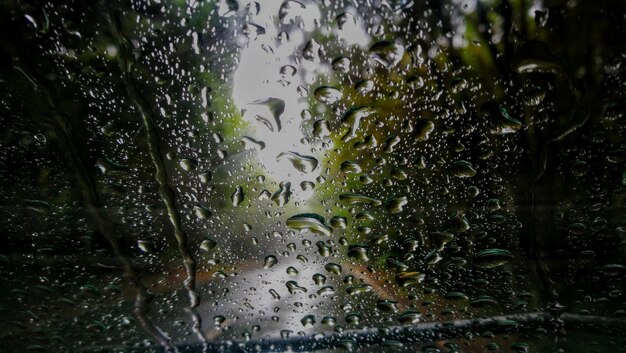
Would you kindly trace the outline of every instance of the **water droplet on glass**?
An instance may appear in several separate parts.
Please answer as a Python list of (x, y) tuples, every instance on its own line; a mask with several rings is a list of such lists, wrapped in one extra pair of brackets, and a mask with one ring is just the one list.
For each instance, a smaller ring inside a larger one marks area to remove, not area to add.
[(291, 194), (291, 183), (289, 182), (281, 182), (279, 186), (279, 190), (278, 190), (271, 196), (271, 200), (280, 207), (282, 207), (289, 202), (289, 201)]
[(313, 127), (313, 136), (318, 139), (320, 139), (325, 137), (330, 136), (331, 132), (329, 126), (328, 121), (327, 121), (323, 119), (319, 119), (314, 122)]
[(97, 165), (103, 174), (108, 175), (119, 175), (128, 173), (131, 170), (127, 166), (117, 163), (109, 159), (105, 158), (99, 158), (97, 161)]
[(302, 181), (300, 184), (301, 190), (304, 191), (310, 191), (314, 189), (315, 188), (315, 184), (313, 182), (309, 181)]
[(346, 292), (348, 295), (353, 296), (358, 296), (372, 291), (373, 289), (372, 285), (366, 284), (361, 284), (359, 285), (354, 285), (347, 287)]
[(327, 316), (322, 319), (322, 324), (327, 325), (332, 327), (336, 325), (337, 321), (335, 317)]
[(315, 62), (319, 61), (319, 55), (321, 48), (320, 44), (314, 39), (310, 39), (305, 46), (303, 50), (302, 55), (305, 60), (313, 61)]
[(197, 218), (201, 219), (205, 219), (210, 217), (212, 214), (212, 212), (206, 207), (202, 205), (198, 204), (193, 207), (194, 213), (195, 213)]
[(416, 311), (411, 310), (409, 311), (403, 312), (398, 318), (399, 322), (404, 325), (409, 324), (414, 324), (419, 322), (421, 317), (420, 313)]
[(241, 186), (237, 186), (235, 190), (231, 196), (232, 205), (234, 206), (238, 206), (244, 199), (245, 195)]
[(306, 16), (304, 11), (306, 8), (306, 6), (300, 2), (295, 0), (287, 0), (282, 3), (279, 9), (278, 15), (280, 22), (284, 25), (290, 24), (291, 22), (295, 21), (297, 17)]
[(384, 312), (390, 313), (394, 313), (398, 311), (397, 306), (398, 302), (393, 300), (379, 300), (377, 303), (376, 307), (380, 310)]
[(327, 86), (321, 86), (314, 90), (314, 95), (316, 99), (322, 103), (327, 104), (333, 104), (340, 100), (343, 96), (342, 92), (338, 89), (333, 87)]
[(424, 280), (425, 276), (424, 274), (417, 272), (402, 272), (398, 274), (397, 274), (395, 278), (399, 285), (402, 287), (408, 286), (408, 285), (421, 283)]
[(292, 164), (294, 168), (302, 173), (309, 173), (316, 169), (318, 165), (318, 161), (315, 157), (304, 155), (294, 152), (282, 152), (276, 157), (277, 161), (288, 160)]
[(199, 178), (201, 183), (205, 184), (211, 181), (212, 177), (212, 175), (209, 171), (202, 173), (198, 175)]
[(253, 23), (245, 23), (242, 29), (242, 34), (248, 38), (248, 39), (253, 40), (257, 39), (258, 36), (263, 35), (266, 33), (266, 29), (263, 27), (257, 24)]
[(351, 64), (349, 59), (345, 57), (340, 57), (333, 60), (331, 65), (333, 69), (334, 70), (341, 73), (348, 73), (350, 70), (350, 64)]
[(297, 72), (297, 68), (291, 65), (284, 65), (286, 66), (282, 66), (279, 71), (281, 77), (284, 78), (294, 77)]
[(336, 275), (340, 275), (342, 271), (342, 270), (341, 266), (335, 263), (327, 263), (324, 268), (329, 272)]
[(336, 19), (339, 30), (343, 30), (345, 25), (348, 24), (355, 25), (356, 21), (355, 16), (348, 12), (344, 12), (338, 15), (337, 15)]
[(200, 244), (200, 249), (204, 251), (209, 251), (213, 249), (217, 246), (217, 242), (207, 237), (206, 236)]
[(263, 268), (266, 269), (268, 269), (272, 267), (278, 263), (278, 262), (277, 258), (273, 255), (269, 255), (265, 257), (264, 262)]
[(402, 45), (389, 41), (380, 41), (371, 46), (370, 51), (370, 56), (374, 61), (379, 63), (386, 68), (391, 68), (397, 65), (401, 61), (404, 54), (404, 48)]
[(265, 142), (256, 140), (250, 137), (244, 136), (241, 140), (244, 145), (244, 148), (250, 150), (255, 150), (259, 151), (264, 149), (266, 146)]
[(307, 288), (299, 286), (297, 282), (295, 281), (287, 281), (286, 284), (286, 286), (290, 294), (294, 295), (300, 293), (305, 293), (307, 292)]
[(421, 120), (416, 123), (414, 134), (416, 140), (421, 141), (425, 141), (429, 139), (431, 134), (435, 129), (435, 125), (432, 121), (428, 120)]
[(362, 194), (352, 193), (345, 193), (339, 195), (339, 199), (344, 203), (352, 205), (365, 204), (374, 206), (378, 206), (382, 205), (382, 201)]
[(325, 225), (325, 219), (318, 214), (308, 213), (301, 214), (295, 215), (287, 219), (286, 223), (288, 227), (295, 229), (300, 230), (306, 229), (316, 233), (328, 236), (332, 235), (332, 229)]
[(395, 214), (400, 213), (404, 210), (404, 207), (408, 204), (408, 200), (406, 196), (399, 196), (391, 199), (387, 202), (386, 208), (391, 214)]
[(272, 132), (277, 132), (282, 130), (281, 116), (285, 109), (285, 102), (281, 99), (271, 97), (264, 99), (258, 100), (248, 104), (246, 106), (242, 111), (242, 115), (249, 121), (255, 121), (266, 127)]
[(299, 271), (295, 268), (291, 266), (290, 266), (286, 269), (286, 273), (289, 275), (294, 276), (298, 275)]
[(354, 161), (345, 161), (341, 164), (340, 168), (342, 172), (347, 174), (354, 173), (359, 173), (362, 171), (361, 167), (359, 163)]
[(499, 113), (497, 118), (496, 125), (494, 128), (494, 133), (503, 135), (504, 134), (509, 134), (514, 133), (520, 130), (522, 126), (521, 122), (511, 117), (505, 107), (500, 106), (499, 109)]
[(281, 298), (281, 297), (275, 289), (270, 289), (269, 291), (272, 296), (273, 299), (276, 300), (280, 300)]
[(344, 229), (348, 228), (347, 227), (347, 219), (344, 217), (339, 216), (335, 216), (331, 219), (330, 223), (333, 228)]
[(365, 80), (358, 82), (355, 86), (356, 91), (361, 95), (364, 95), (370, 92), (374, 89), (374, 82), (371, 80)]
[(326, 281), (326, 276), (325, 276), (321, 274), (317, 273), (312, 276), (313, 280), (316, 285), (324, 285)]
[(348, 124), (350, 127), (349, 131), (342, 137), (342, 142), (348, 142), (353, 139), (357, 137), (357, 132), (359, 129), (362, 119), (368, 117), (374, 113), (374, 110), (371, 108), (366, 106), (364, 107), (354, 107), (349, 109), (343, 116), (341, 121), (345, 124)]
[(468, 178), (476, 176), (476, 170), (470, 162), (462, 160), (460, 160), (452, 163), (450, 167), (450, 172), (455, 176), (461, 178)]
[(355, 245), (350, 245), (348, 249), (347, 256), (354, 258), (361, 261), (368, 261), (369, 259), (368, 255), (369, 247), (369, 246), (362, 244), (353, 244)]
[(153, 242), (148, 240), (138, 240), (137, 244), (139, 249), (143, 252), (146, 253), (150, 254), (155, 252), (155, 248)]
[(335, 294), (336, 293), (335, 289), (331, 286), (324, 286), (317, 291), (317, 294), (321, 296), (331, 296)]
[(311, 315), (307, 315), (301, 319), (301, 324), (305, 327), (313, 327), (315, 324), (316, 323), (315, 316)]
[(357, 314), (352, 313), (352, 314), (347, 315), (345, 318), (346, 323), (350, 325), (359, 325), (361, 318), (361, 316)]
[(479, 252), (474, 256), (474, 261), (478, 266), (486, 268), (492, 268), (501, 266), (507, 263), (512, 260), (514, 256), (510, 251), (502, 249), (492, 248), (494, 249), (486, 249)]

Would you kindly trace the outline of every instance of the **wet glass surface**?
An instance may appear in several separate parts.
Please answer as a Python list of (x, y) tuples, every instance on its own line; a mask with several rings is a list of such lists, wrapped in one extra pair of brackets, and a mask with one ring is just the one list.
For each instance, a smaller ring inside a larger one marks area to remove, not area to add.
[(344, 352), (618, 352), (626, 342), (626, 223), (624, 203), (626, 196), (626, 5), (619, 1), (494, 0), (366, 1), (239, 1), (233, 0), (69, 1), (0, 1), (0, 352)]

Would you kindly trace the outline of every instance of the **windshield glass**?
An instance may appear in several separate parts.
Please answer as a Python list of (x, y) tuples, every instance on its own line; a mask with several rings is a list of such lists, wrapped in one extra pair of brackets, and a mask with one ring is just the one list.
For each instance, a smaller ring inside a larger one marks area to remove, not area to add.
[(428, 352), (616, 352), (625, 344), (626, 196), (626, 5), (621, 1), (500, 0), (358, 1), (262, 0), (38, 1), (0, 0), (0, 347), (2, 352), (283, 352), (289, 351)]

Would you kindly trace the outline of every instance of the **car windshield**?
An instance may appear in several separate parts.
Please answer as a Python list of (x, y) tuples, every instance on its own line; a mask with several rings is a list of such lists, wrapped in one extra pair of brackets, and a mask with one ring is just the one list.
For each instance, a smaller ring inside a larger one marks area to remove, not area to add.
[(0, 352), (245, 352), (619, 352), (626, 344), (626, 5), (625, 1), (536, 0), (110, 0), (0, 0)]

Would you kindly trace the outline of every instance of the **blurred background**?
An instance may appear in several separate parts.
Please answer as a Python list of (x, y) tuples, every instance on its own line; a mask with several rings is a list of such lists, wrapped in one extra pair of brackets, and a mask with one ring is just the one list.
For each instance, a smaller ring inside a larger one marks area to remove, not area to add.
[(626, 3), (619, 1), (504, 0), (354, 1), (243, 1), (229, 0), (71, 1), (0, 0), (0, 352), (257, 352), (261, 351), (454, 352), (618, 352), (626, 335), (626, 210)]

